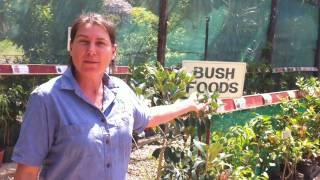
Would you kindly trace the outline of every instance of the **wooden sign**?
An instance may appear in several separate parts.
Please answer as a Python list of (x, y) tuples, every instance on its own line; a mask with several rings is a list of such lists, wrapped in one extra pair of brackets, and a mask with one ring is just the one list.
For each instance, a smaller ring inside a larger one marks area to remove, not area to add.
[(182, 66), (183, 70), (193, 74), (195, 78), (188, 86), (186, 90), (189, 93), (197, 92), (200, 93), (212, 92), (219, 91), (219, 98), (230, 98), (241, 97), (243, 93), (244, 82), (245, 78), (246, 68), (246, 63), (240, 62), (234, 62), (212, 61), (183, 61)]

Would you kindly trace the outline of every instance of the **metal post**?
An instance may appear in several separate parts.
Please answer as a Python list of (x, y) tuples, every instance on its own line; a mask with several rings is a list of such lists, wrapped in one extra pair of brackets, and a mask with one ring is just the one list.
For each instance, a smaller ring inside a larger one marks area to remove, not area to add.
[[(315, 66), (318, 70), (314, 75), (318, 77), (320, 77), (320, 28), (318, 27), (318, 34), (317, 45), (316, 49), (315, 56), (314, 64)], [(318, 8), (318, 25), (319, 27), (320, 25), (320, 8)]]
[(209, 29), (209, 25), (210, 17), (206, 17), (206, 25), (205, 40), (205, 45), (204, 56), (204, 60), (207, 60), (208, 54), (208, 41)]

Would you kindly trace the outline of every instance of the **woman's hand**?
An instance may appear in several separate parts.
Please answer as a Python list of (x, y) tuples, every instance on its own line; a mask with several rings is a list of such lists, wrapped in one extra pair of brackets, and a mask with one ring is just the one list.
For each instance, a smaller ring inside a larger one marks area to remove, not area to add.
[(199, 113), (199, 112), (208, 110), (210, 101), (203, 103), (199, 102), (197, 96), (197, 95), (198, 94), (194, 93), (193, 94), (192, 93), (186, 101), (185, 99), (185, 102), (186, 106), (190, 106), (191, 107), (191, 111), (193, 111), (197, 113)]
[(151, 113), (150, 111), (151, 116), (148, 123), (147, 128), (154, 127), (158, 125), (166, 123), (185, 114), (189, 112), (194, 112), (199, 113), (200, 111), (204, 111), (208, 109), (209, 107), (209, 102), (204, 103), (200, 103), (198, 102), (196, 94), (192, 94), (188, 99), (175, 102), (174, 104), (168, 105), (159, 106), (151, 107), (150, 109)]
[(15, 174), (15, 178), (13, 179), (18, 180), (37, 180), (38, 178), (39, 173), (40, 169), (39, 167), (31, 166), (19, 163), (17, 165), (17, 169)]

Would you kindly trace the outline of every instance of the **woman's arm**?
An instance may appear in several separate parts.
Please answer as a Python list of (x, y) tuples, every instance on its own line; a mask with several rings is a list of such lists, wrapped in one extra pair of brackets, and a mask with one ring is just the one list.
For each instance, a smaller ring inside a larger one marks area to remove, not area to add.
[(208, 103), (197, 103), (193, 98), (189, 98), (189, 99), (174, 103), (175, 104), (159, 106), (151, 107), (150, 112), (151, 110), (151, 117), (147, 126), (147, 128), (151, 128), (168, 122), (176, 118), (189, 112), (198, 112), (204, 110), (208, 105)]
[(18, 163), (17, 168), (15, 175), (15, 180), (36, 180), (38, 179), (38, 175), (40, 170), (40, 168), (38, 167), (27, 165), (22, 164)]

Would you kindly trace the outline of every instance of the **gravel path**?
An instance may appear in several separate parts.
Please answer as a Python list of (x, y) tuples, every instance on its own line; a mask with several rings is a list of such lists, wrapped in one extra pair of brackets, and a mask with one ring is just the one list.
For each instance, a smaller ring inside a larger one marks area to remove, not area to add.
[(152, 158), (152, 152), (160, 146), (158, 145), (144, 145), (144, 146), (134, 150), (131, 154), (131, 156), (128, 169), (128, 180), (147, 180), (156, 179), (156, 177), (158, 162), (153, 156)]
[(0, 166), (0, 180), (13, 180), (13, 178), (16, 168), (16, 163), (12, 162), (10, 163), (6, 163), (1, 165), (3, 166)]
[[(131, 156), (128, 169), (128, 180), (149, 180), (156, 179), (156, 174), (158, 161), (154, 158), (152, 157), (152, 153), (155, 149), (159, 147), (158, 145), (144, 145), (138, 149), (134, 149), (131, 154)], [(11, 163), (7, 163), (3, 164), (0, 168), (0, 180), (12, 180), (13, 178), (13, 174), (15, 173), (16, 163), (12, 162)]]

